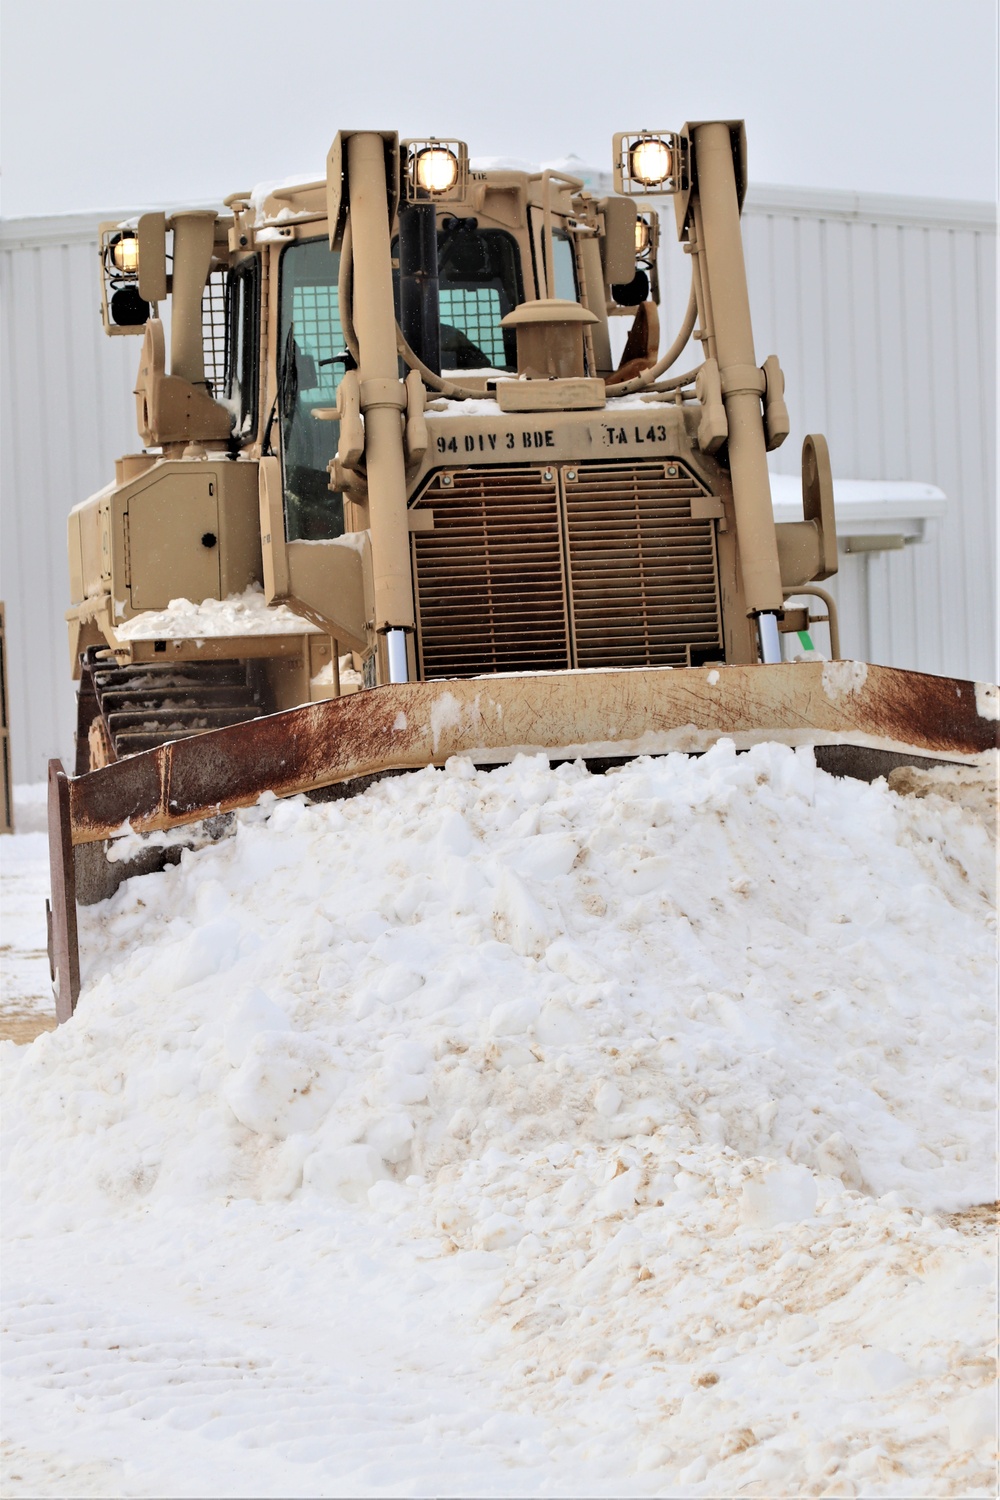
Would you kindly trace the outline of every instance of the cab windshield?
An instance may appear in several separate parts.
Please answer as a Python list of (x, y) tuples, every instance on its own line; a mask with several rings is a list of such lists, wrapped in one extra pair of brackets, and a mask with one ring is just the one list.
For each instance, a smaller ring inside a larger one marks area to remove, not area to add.
[[(331, 252), (325, 238), (289, 244), (281, 256), (279, 275), (279, 358), (278, 403), (287, 540), (329, 539), (344, 533), (343, 497), (329, 489), (328, 465), (335, 456), (339, 440), (339, 422), (315, 419), (312, 412), (321, 407), (333, 407), (344, 370), (345, 343), (338, 306), (339, 252)], [(438, 236), (442, 368), (452, 370), (516, 370), (515, 331), (501, 328), (501, 319), (524, 300), (517, 243), (506, 231), (479, 228), (474, 218), (446, 220)], [(398, 273), (394, 272), (398, 318)]]
[[(516, 369), (516, 334), (501, 327), (502, 319), (524, 300), (518, 250), (514, 237), (502, 230), (479, 228), (476, 218), (447, 218), (438, 232), (439, 309), (442, 370), (463, 371), (490, 369), (506, 371)], [(394, 270), (397, 320), (399, 315), (399, 272)], [(398, 256), (398, 240), (393, 241), (393, 256)]]

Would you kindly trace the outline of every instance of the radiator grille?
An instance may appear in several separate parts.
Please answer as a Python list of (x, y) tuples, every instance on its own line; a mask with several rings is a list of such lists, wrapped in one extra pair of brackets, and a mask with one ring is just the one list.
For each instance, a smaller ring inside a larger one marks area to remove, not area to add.
[(426, 678), (581, 667), (684, 666), (689, 660), (723, 655), (714, 522), (691, 517), (692, 502), (707, 492), (679, 463), (649, 462), (593, 462), (560, 468), (514, 467), (468, 468), (434, 476), (416, 506), (434, 511), (434, 530), (413, 532), (413, 546), (421, 669)]
[(448, 476), (436, 475), (419, 503), (434, 510), (434, 531), (414, 533), (414, 569), (418, 607), (418, 635), (423, 673), (426, 678), (567, 668), (570, 659), (557, 486), (554, 469), (502, 467), (459, 470)]
[(721, 639), (714, 524), (691, 516), (692, 501), (705, 493), (701, 486), (677, 464), (674, 477), (663, 462), (579, 465), (574, 471), (578, 478), (564, 481), (568, 560), (577, 666), (686, 666), (688, 645), (697, 653), (721, 649)]

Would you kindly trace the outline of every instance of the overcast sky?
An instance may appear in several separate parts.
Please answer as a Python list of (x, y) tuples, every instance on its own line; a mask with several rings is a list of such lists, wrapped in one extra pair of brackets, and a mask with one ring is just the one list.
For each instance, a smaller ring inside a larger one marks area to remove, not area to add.
[(746, 118), (752, 179), (756, 182), (985, 200), (996, 197), (996, 6), (993, 0), (753, 0), (469, 0), (248, 0), (2, 0), (1, 94), (3, 217), (208, 200), (290, 173), (322, 173), (327, 148), (338, 126), (368, 126), (463, 138), (474, 156), (507, 155), (538, 161), (575, 153), (593, 166), (609, 166), (611, 134), (618, 129), (679, 127), (687, 118)]

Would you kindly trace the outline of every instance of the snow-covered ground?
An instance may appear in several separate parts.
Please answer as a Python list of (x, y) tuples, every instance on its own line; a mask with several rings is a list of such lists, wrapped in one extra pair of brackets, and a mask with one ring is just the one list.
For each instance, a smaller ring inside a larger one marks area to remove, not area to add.
[(483, 774), (464, 762), (383, 781), (355, 800), (316, 806), (270, 800), (239, 816), (235, 835), (81, 913), (85, 986), (74, 1022), (26, 1047), (5, 1043), (5, 1494), (118, 1496), (427, 1494), (970, 1495), (995, 1493), (996, 1395), (995, 1167), (995, 881), (990, 819), (940, 795), (908, 796), (819, 773), (808, 750), (719, 746), (701, 759), (638, 760), (603, 777), (531, 757)]
[(0, 938), (0, 1036), (29, 1041), (41, 1029), (51, 1029), (55, 1023), (48, 964), (45, 901), (49, 894), (48, 843), (46, 828), (46, 785), (42, 784), (15, 787), (15, 836), (0, 838), (0, 911), (3, 923)]

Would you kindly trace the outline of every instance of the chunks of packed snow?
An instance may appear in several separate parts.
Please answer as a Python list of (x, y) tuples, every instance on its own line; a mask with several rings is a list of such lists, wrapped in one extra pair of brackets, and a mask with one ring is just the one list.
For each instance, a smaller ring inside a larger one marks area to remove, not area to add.
[[(354, 668), (352, 654), (346, 653), (338, 657), (340, 686), (341, 696), (359, 690), (363, 687), (363, 674)], [(332, 686), (335, 680), (332, 659), (311, 678), (311, 683), (318, 688)]]
[(171, 600), (167, 609), (141, 612), (115, 625), (116, 635), (123, 640), (207, 639), (218, 637), (308, 634), (320, 633), (316, 626), (284, 605), (267, 605), (260, 585), (251, 584), (242, 593), (229, 595), (225, 600), (207, 599), (199, 603), (182, 598)]
[[(966, 1211), (994, 1197), (994, 863), (985, 822), (933, 792), (910, 796), (819, 772), (810, 750), (760, 744), (742, 756), (724, 742), (703, 756), (637, 760), (604, 776), (530, 756), (487, 773), (465, 761), (381, 781), (356, 799), (315, 805), (270, 797), (237, 817), (235, 834), (81, 912), (84, 986), (74, 1022), (20, 1050), (6, 1045), (7, 1215), (23, 1234), (88, 1234), (139, 1253), (182, 1222), (212, 1307), (241, 1306), (236, 1287), (267, 1277), (269, 1314), (288, 1331), (327, 1311), (349, 1338), (354, 1297), (386, 1350), (396, 1324), (429, 1373), (472, 1357), (468, 1402), (488, 1376), (503, 1443), (485, 1462), (482, 1493), (545, 1485), (557, 1493), (978, 1493), (992, 1436), (982, 1329), (996, 1324), (990, 1240), (965, 1233)], [(330, 1493), (332, 1467), (286, 1481), (295, 1493)], [(227, 1432), (251, 1431), (244, 1396), (233, 1389)]]
[[(74, 1025), (22, 1057), (10, 1086), (27, 1101), (54, 1067), (67, 1070), (62, 1169), (73, 1163), (71, 1197), (92, 1192), (101, 1155), (74, 1115), (72, 1077), (126, 1068), (127, 1083), (111, 1114), (143, 1113), (143, 1129), (157, 1145), (157, 1191), (186, 1193), (189, 1141), (177, 1128), (176, 1102), (160, 1117), (165, 1048), (191, 1108), (212, 1115), (224, 1148), (212, 1173), (245, 1185), (260, 1142), (306, 1129), (311, 1149), (371, 1138), (403, 1109), (413, 1115), (407, 1155), (415, 1171), (435, 1172), (455, 1157), (445, 1124), (460, 1106), (474, 1111), (473, 1145), (518, 1152), (554, 1139), (664, 1138), (673, 1153), (711, 1143), (742, 1156), (789, 1160), (926, 1209), (958, 1209), (989, 1194), (993, 1089), (991, 868), (984, 829), (937, 799), (921, 801), (818, 772), (810, 751), (761, 744), (742, 756), (725, 742), (698, 760), (679, 755), (634, 762), (606, 777), (528, 757), (487, 774), (464, 762), (384, 781), (357, 799), (312, 807), (292, 799), (239, 814), (236, 836), (156, 875), (127, 882), (111, 901), (82, 911), (84, 988)], [(19, 1125), (19, 1148), (33, 1159), (31, 1196), (47, 1193), (54, 1136), (29, 1107)], [(404, 1038), (431, 1059), (429, 1092), (405, 1101), (385, 1071)], [(109, 1056), (99, 1038), (135, 1012)]]

